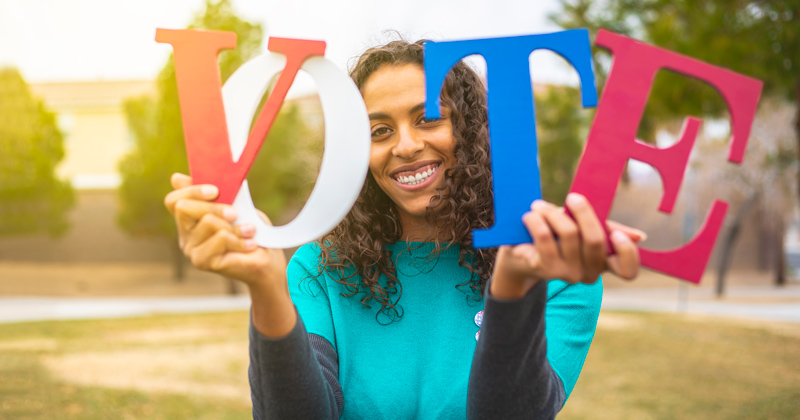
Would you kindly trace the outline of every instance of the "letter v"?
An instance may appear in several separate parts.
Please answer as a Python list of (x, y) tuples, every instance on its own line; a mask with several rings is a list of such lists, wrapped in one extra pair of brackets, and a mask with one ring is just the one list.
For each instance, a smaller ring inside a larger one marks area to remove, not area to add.
[(231, 32), (157, 29), (156, 41), (173, 45), (175, 68), (182, 121), (190, 171), (194, 184), (214, 184), (221, 190), (216, 202), (231, 204), (248, 172), (304, 60), (315, 55), (324, 55), (325, 42), (319, 41), (279, 38), (269, 38), (268, 50), (286, 55), (286, 64), (254, 124), (243, 153), (238, 161), (233, 161), (229, 140), (221, 89), (221, 81), (217, 60), (220, 50), (236, 48), (236, 34)]

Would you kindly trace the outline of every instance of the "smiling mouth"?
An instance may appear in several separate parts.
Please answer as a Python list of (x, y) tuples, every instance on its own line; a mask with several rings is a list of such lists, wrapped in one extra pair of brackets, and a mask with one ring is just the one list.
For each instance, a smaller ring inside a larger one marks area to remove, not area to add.
[(407, 185), (409, 186), (419, 184), (425, 181), (437, 171), (440, 165), (438, 162), (434, 164), (428, 165), (413, 171), (401, 172), (394, 176), (395, 181), (403, 185)]

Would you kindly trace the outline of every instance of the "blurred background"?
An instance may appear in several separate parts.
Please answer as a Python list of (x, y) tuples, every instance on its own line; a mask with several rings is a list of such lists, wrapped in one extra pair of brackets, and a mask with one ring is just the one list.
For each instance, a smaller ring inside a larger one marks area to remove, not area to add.
[[(800, 410), (800, 219), (798, 190), (800, 129), (800, 0), (677, 0), (413, 1), (391, 4), (363, 0), (315, 1), (194, 0), (119, 2), (92, 0), (0, 0), (0, 418), (248, 418), (250, 409), (247, 382), (247, 290), (230, 280), (192, 268), (178, 250), (174, 223), (162, 205), (172, 172), (188, 172), (170, 46), (154, 42), (155, 28), (196, 28), (236, 31), (238, 47), (219, 56), (223, 81), (248, 59), (265, 52), (268, 36), (326, 40), (328, 57), (343, 69), (366, 48), (398, 38), (456, 39), (521, 35), (585, 27), (593, 34), (602, 27), (763, 80), (764, 90), (743, 165), (726, 162), (731, 120), (721, 96), (710, 85), (667, 71), (658, 72), (638, 135), (641, 140), (665, 148), (676, 141), (684, 117), (699, 116), (704, 122), (674, 212), (668, 216), (657, 211), (663, 189), (658, 174), (647, 165), (631, 160), (615, 199), (611, 218), (648, 232), (647, 249), (672, 249), (689, 241), (701, 226), (713, 199), (731, 204), (703, 281), (698, 287), (646, 270), (631, 284), (605, 275), (605, 297), (597, 334), (579, 382), (561, 418), (793, 418)], [(280, 225), (294, 218), (312, 190), (322, 153), (324, 120), (312, 78), (300, 74), (248, 177), (256, 205)], [(577, 74), (557, 54), (538, 50), (531, 57), (544, 196), (551, 202), (563, 203), (593, 117), (593, 109), (581, 110)], [(593, 49), (599, 92), (614, 59), (605, 50)], [(485, 75), (483, 59), (470, 56), (468, 62)]]

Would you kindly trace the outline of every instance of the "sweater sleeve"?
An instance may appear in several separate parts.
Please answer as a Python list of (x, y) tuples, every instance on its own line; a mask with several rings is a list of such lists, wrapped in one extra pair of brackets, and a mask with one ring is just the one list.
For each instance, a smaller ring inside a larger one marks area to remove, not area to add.
[(488, 294), (489, 284), (486, 293), (483, 323), (473, 359), (468, 388), (467, 418), (472, 419), (553, 419), (565, 401), (564, 386), (547, 359), (547, 340), (545, 334), (545, 308), (547, 301), (547, 281), (537, 284), (524, 298), (507, 301), (494, 298)]
[(250, 358), (249, 377), (254, 419), (339, 419), (343, 412), (343, 396), (342, 389), (338, 381), (338, 357), (332, 345), (326, 339), (314, 334), (308, 334), (299, 315), (295, 327), (287, 336), (277, 339), (271, 339), (264, 336), (256, 330), (251, 321), (249, 330), (250, 346)]

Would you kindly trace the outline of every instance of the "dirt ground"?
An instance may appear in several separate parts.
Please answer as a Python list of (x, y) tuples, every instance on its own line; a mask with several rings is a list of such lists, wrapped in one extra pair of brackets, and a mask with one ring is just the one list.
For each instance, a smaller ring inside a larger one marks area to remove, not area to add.
[[(627, 281), (609, 273), (603, 274), (604, 287), (612, 289), (627, 288), (656, 288), (675, 287), (682, 281), (670, 276), (646, 269), (642, 268), (637, 278), (633, 281)], [(739, 269), (730, 271), (726, 279), (727, 285), (734, 286), (766, 286), (774, 284), (773, 274), (769, 271), (763, 271), (752, 269)], [(716, 284), (716, 271), (707, 269), (699, 285), (684, 282), (692, 287), (714, 287)]]
[[(188, 296), (219, 295), (231, 293), (231, 282), (221, 276), (201, 271), (187, 265), (185, 280), (178, 282), (173, 277), (170, 264), (154, 263), (27, 263), (0, 261), (0, 296), (43, 296), (66, 297), (134, 296)], [(610, 274), (603, 275), (605, 288), (609, 289), (632, 288), (676, 287), (680, 281), (671, 277), (643, 269), (636, 281), (628, 282)], [(753, 270), (734, 270), (729, 274), (728, 285), (771, 285), (772, 273)], [(708, 270), (699, 287), (712, 287), (716, 284), (715, 272)], [(234, 282), (236, 293), (246, 293), (246, 287)]]
[[(230, 282), (223, 277), (187, 266), (185, 279), (178, 281), (173, 278), (172, 267), (168, 264), (151, 263), (125, 264), (99, 263), (34, 263), (0, 262), (0, 296), (47, 296), (70, 297), (129, 296), (193, 296), (226, 294), (230, 292)], [(245, 288), (238, 284), (237, 291), (244, 292)]]

